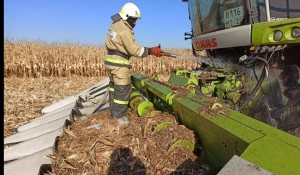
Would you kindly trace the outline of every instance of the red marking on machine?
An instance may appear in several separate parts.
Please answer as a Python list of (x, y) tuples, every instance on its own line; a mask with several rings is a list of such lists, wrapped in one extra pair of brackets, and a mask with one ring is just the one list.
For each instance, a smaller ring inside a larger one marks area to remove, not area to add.
[(195, 44), (196, 48), (201, 49), (214, 48), (218, 46), (217, 40), (216, 38), (212, 38), (210, 39), (200, 40), (196, 40), (194, 44)]

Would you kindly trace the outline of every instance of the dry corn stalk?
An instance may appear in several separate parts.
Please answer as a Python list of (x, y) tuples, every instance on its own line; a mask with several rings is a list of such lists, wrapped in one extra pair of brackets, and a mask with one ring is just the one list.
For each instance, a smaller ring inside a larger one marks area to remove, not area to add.
[[(102, 77), (107, 75), (105, 71), (103, 59), (106, 54), (106, 49), (102, 46), (90, 46), (86, 45), (63, 43), (65, 44), (57, 43), (48, 44), (41, 41), (31, 42), (23, 41), (13, 42), (5, 39), (4, 44), (4, 73), (5, 77), (15, 76), (20, 77), (46, 77), (50, 76), (55, 77), (68, 77), (74, 75), (88, 77)], [(190, 69), (196, 66), (195, 62), (188, 60), (177, 59), (166, 57), (160, 57), (150, 56), (143, 58), (131, 57), (132, 67), (131, 72), (139, 72), (147, 74), (159, 73), (162, 74), (169, 74), (171, 69)], [(177, 49), (165, 49), (169, 52), (184, 56), (192, 56), (192, 50)]]

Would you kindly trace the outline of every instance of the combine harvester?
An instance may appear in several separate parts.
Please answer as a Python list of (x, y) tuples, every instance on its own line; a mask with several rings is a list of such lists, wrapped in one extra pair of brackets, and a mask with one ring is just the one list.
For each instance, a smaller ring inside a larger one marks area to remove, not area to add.
[[(296, 0), (208, 0), (182, 0), (188, 3), (189, 16), (192, 24), (192, 33), (184, 33), (189, 36), (184, 39), (192, 39), (192, 45), (194, 53), (197, 57), (197, 51), (202, 50), (206, 50), (207, 54), (207, 59), (211, 62), (213, 67), (224, 68), (224, 72), (233, 71), (238, 71), (244, 73), (243, 84), (245, 93), (238, 90), (222, 89), (225, 93), (215, 91), (215, 85), (220, 83), (220, 78), (202, 82), (202, 90), (205, 95), (212, 95), (222, 99), (233, 98), (226, 95), (229, 91), (234, 91), (236, 96), (235, 109), (240, 112), (284, 131), (300, 136), (300, 50), (300, 1)], [(229, 86), (216, 89), (225, 88)]]
[[(189, 14), (192, 26), (192, 30), (186, 39), (192, 39), (192, 45), (195, 57), (182, 57), (169, 53), (165, 55), (198, 61), (201, 66), (195, 70), (174, 70), (167, 82), (160, 82), (157, 75), (146, 75), (136, 72), (132, 74), (132, 83), (133, 89), (129, 105), (134, 106), (138, 103), (137, 112), (142, 117), (158, 110), (175, 113), (181, 123), (196, 133), (201, 143), (201, 149), (210, 168), (205, 174), (218, 174), (222, 175), (243, 174), (258, 174), (295, 175), (300, 174), (300, 141), (299, 137), (300, 119), (300, 20), (300, 0), (182, 0), (188, 3)], [(43, 155), (53, 154), (53, 148), (56, 138), (62, 134), (68, 120), (73, 124), (75, 117), (87, 116), (107, 107), (106, 101), (108, 97), (107, 93), (108, 77), (94, 86), (74, 96), (69, 97), (39, 111), (45, 115), (16, 129), (17, 133), (4, 139), (4, 144), (14, 144), (4, 150), (4, 173), (13, 175), (42, 174), (43, 169), (51, 164), (50, 160), (42, 158)], [(197, 53), (202, 50), (206, 50), (208, 56), (204, 57)]]

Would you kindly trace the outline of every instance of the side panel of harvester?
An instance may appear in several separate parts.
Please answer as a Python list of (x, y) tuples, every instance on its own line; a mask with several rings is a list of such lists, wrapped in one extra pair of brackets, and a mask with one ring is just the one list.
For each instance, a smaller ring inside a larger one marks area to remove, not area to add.
[(181, 123), (190, 129), (196, 132), (199, 137), (204, 150), (206, 159), (215, 172), (218, 172), (235, 154), (262, 168), (276, 174), (296, 174), (300, 172), (300, 140), (296, 137), (272, 127), (268, 125), (228, 108), (224, 104), (222, 113), (215, 115), (210, 115), (200, 112), (207, 109), (208, 104), (216, 104), (215, 98), (206, 97), (189, 92), (183, 95), (178, 91), (173, 89), (165, 84), (149, 79), (149, 77), (139, 73), (132, 74), (132, 85), (157, 106), (165, 105), (163, 106), (176, 113)]

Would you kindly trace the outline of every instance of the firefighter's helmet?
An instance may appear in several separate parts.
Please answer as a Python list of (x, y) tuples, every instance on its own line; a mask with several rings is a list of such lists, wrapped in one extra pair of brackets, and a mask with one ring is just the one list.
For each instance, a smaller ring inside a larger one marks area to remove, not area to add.
[(123, 20), (127, 20), (128, 17), (137, 18), (141, 18), (140, 11), (139, 9), (135, 4), (131, 3), (126, 3), (122, 8), (119, 13), (119, 14)]

